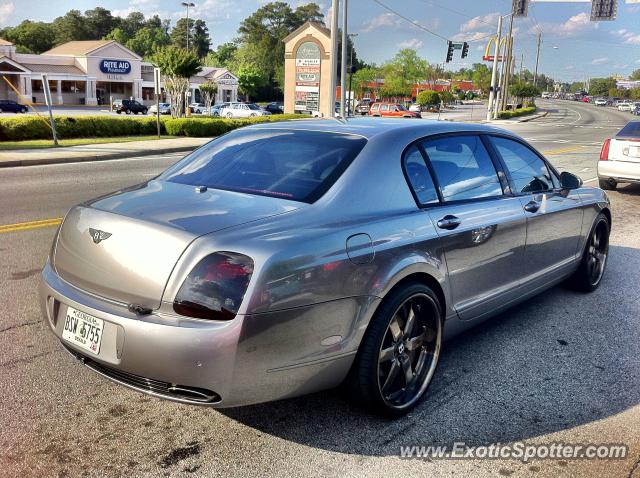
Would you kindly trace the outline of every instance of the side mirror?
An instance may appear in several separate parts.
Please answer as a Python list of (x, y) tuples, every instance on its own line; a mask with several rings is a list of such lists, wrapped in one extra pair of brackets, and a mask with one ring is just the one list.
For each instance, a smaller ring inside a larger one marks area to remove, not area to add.
[(577, 189), (582, 187), (583, 183), (582, 179), (576, 175), (566, 171), (561, 173), (560, 177), (560, 181), (562, 189), (570, 190)]

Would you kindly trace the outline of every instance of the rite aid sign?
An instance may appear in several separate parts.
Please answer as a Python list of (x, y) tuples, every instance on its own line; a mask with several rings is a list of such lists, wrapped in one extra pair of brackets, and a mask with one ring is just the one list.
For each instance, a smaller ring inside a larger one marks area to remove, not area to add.
[(100, 63), (100, 69), (102, 73), (109, 74), (127, 74), (131, 72), (131, 63), (126, 60), (102, 60)]

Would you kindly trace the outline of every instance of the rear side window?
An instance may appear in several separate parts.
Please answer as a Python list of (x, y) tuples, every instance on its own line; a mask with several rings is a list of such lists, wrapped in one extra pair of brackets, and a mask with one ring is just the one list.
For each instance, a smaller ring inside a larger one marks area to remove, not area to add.
[(554, 188), (553, 180), (549, 171), (544, 161), (533, 151), (519, 142), (510, 139), (499, 137), (491, 137), (491, 141), (501, 157), (514, 182), (515, 192), (520, 193), (532, 193), (548, 191)]
[(640, 121), (631, 121), (617, 133), (616, 137), (621, 138), (640, 138)]
[(471, 135), (463, 136), (451, 136), (425, 141), (423, 145), (434, 171), (444, 200), (449, 201), (465, 200), (501, 196), (503, 192), (495, 167), (487, 151), (479, 137)]
[(403, 164), (406, 176), (413, 191), (420, 205), (434, 204), (439, 202), (438, 196), (430, 173), (425, 163), (424, 158), (416, 146), (414, 144), (405, 154)]
[(366, 139), (355, 135), (316, 131), (268, 129), (249, 129), (234, 131), (207, 144), (164, 172), (158, 179), (178, 183), (281, 198), (305, 202), (314, 202), (335, 182), (366, 144)]

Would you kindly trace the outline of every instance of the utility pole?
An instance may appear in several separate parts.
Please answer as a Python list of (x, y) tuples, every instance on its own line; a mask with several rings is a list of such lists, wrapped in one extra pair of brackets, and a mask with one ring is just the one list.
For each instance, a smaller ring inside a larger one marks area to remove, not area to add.
[(534, 75), (533, 82), (533, 86), (535, 87), (537, 83), (537, 77), (539, 61), (540, 50), (541, 42), (541, 32), (539, 32), (538, 35), (537, 46), (536, 61)]
[(513, 28), (514, 12), (512, 6), (512, 11), (510, 17), (509, 33), (505, 45), (506, 62), (503, 57), (502, 70), (502, 81), (500, 91), (500, 109), (505, 110), (508, 96), (508, 87), (512, 54), (513, 36), (512, 38)]
[(331, 118), (334, 114), (335, 108), (335, 96), (337, 81), (338, 37), (338, 26), (339, 0), (332, 0), (331, 38), (331, 67), (330, 90), (330, 103), (328, 113)]
[(348, 0), (342, 0), (342, 30), (341, 61), (341, 71), (340, 75), (341, 79), (340, 112), (340, 116), (344, 119), (346, 116), (345, 102), (347, 83), (346, 79), (347, 63), (347, 53), (348, 35), (347, 31), (348, 27)]
[(486, 120), (489, 121), (493, 118), (493, 104), (495, 100), (496, 94), (496, 87), (497, 65), (498, 58), (499, 52), (499, 47), (501, 39), (502, 19), (502, 15), (498, 19), (498, 23), (497, 34), (494, 52), (494, 56), (492, 68), (492, 72), (491, 85), (489, 95), (488, 107), (487, 111)]
[(186, 7), (186, 22), (187, 26), (186, 39), (186, 50), (189, 51), (189, 39), (190, 34), (189, 13), (189, 8), (191, 7), (195, 7), (195, 4), (191, 2), (181, 2), (181, 5)]
[(521, 82), (523, 81), (524, 69), (524, 53), (522, 53), (521, 56), (521, 61), (520, 70), (519, 81)]

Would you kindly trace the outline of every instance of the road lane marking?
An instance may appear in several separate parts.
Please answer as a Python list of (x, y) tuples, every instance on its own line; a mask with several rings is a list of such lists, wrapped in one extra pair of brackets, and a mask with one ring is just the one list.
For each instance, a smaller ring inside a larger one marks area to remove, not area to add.
[(63, 218), (53, 218), (51, 219), (40, 220), (34, 221), (24, 222), (4, 225), (0, 225), (0, 234), (5, 233), (27, 230), (41, 228), (57, 226), (61, 223)]
[(542, 151), (546, 155), (554, 155), (561, 154), (578, 151), (584, 148), (584, 146), (570, 146), (572, 147), (568, 147), (552, 150)]

